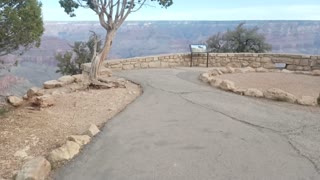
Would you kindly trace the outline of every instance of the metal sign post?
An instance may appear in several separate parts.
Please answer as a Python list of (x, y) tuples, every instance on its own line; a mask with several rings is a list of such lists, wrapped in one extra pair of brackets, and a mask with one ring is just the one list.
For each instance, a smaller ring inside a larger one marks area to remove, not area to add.
[(207, 56), (207, 61), (206, 65), (208, 68), (209, 53), (207, 49), (207, 46), (203, 44), (190, 44), (191, 59), (190, 66), (191, 68), (193, 64), (192, 60), (193, 62), (193, 56), (194, 54), (198, 54), (205, 53)]

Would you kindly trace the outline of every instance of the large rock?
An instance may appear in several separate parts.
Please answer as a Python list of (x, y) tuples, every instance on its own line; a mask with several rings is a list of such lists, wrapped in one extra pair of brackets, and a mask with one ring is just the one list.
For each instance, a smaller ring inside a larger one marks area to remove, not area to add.
[(209, 76), (218, 76), (222, 74), (224, 74), (218, 69), (213, 69), (208, 72)]
[(84, 78), (83, 74), (79, 74), (75, 75), (72, 75), (72, 77), (76, 80), (73, 80), (77, 83), (81, 82), (85, 79)]
[(238, 68), (234, 69), (235, 71), (233, 72), (238, 73), (242, 73), (253, 72), (257, 71), (253, 68), (251, 67), (247, 67), (245, 68)]
[(222, 81), (221, 79), (217, 78), (213, 78), (211, 79), (210, 79), (209, 83), (210, 85), (215, 87), (219, 87)]
[(15, 179), (16, 180), (45, 180), (48, 176), (51, 170), (51, 165), (45, 158), (40, 156), (41, 157), (37, 157), (28, 161), (23, 165), (21, 170), (18, 173)]
[(270, 88), (272, 89), (268, 89), (264, 94), (265, 98), (281, 101), (287, 101), (285, 102), (295, 103), (297, 99), (294, 95), (293, 95), (280, 89), (274, 88)]
[(63, 76), (58, 79), (58, 81), (62, 83), (63, 85), (67, 85), (72, 83), (75, 82), (75, 77), (69, 75), (67, 76)]
[(95, 124), (91, 124), (88, 129), (85, 133), (87, 135), (91, 137), (92, 137), (99, 133), (100, 131), (96, 125)]
[(220, 68), (218, 70), (224, 74), (230, 73), (230, 70), (225, 67)]
[(294, 71), (286, 70), (288, 69), (284, 69), (280, 71), (283, 73), (294, 73)]
[(269, 72), (269, 70), (261, 67), (257, 68), (256, 67), (256, 72)]
[(209, 82), (209, 77), (210, 77), (209, 73), (202, 73), (199, 78), (200, 80), (206, 83)]
[(44, 95), (42, 96), (36, 97), (33, 103), (34, 104), (42, 108), (44, 108), (52, 106), (56, 103), (55, 102), (54, 98), (50, 95)]
[(244, 95), (245, 91), (247, 91), (247, 89), (243, 88), (236, 87), (233, 91), (235, 93), (240, 95)]
[(315, 97), (307, 96), (303, 96), (297, 100), (297, 103), (301, 105), (310, 106), (316, 106), (317, 104), (317, 99)]
[(221, 89), (228, 91), (232, 91), (235, 89), (235, 85), (234, 82), (233, 82), (229, 80), (222, 80), (222, 81), (219, 86)]
[(104, 76), (106, 76), (111, 77), (112, 75), (112, 70), (108, 68), (101, 68), (99, 72), (99, 75)]
[(247, 89), (245, 92), (244, 90), (244, 95), (254, 97), (259, 97), (259, 98), (264, 96), (262, 91), (259, 90), (254, 88), (251, 88)]
[(68, 137), (68, 140), (75, 142), (81, 146), (82, 146), (90, 142), (91, 139), (90, 136), (86, 135), (72, 135)]
[(228, 66), (226, 68), (229, 74), (230, 73), (234, 73), (235, 72), (235, 68)]
[(320, 76), (320, 70), (313, 70), (312, 73), (312, 75), (316, 76)]
[(44, 95), (44, 92), (40, 89), (36, 87), (34, 87), (30, 88), (27, 92), (27, 96), (29, 99), (35, 96), (40, 96)]
[(10, 96), (8, 97), (7, 98), (8, 102), (13, 106), (16, 107), (21, 106), (23, 103), (23, 99), (15, 96)]
[(44, 82), (43, 86), (44, 86), (45, 89), (51, 89), (59, 87), (62, 87), (63, 84), (61, 84), (63, 83), (56, 80), (52, 80)]
[(78, 154), (80, 150), (80, 146), (78, 143), (71, 141), (67, 141), (64, 145), (58, 148), (53, 150), (53, 151), (49, 153), (48, 158), (49, 161), (54, 164), (59, 162), (69, 160), (73, 158), (74, 156)]

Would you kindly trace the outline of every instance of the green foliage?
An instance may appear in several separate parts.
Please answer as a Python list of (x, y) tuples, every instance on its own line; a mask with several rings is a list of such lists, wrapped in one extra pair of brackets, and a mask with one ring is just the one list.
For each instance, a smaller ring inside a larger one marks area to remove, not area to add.
[[(73, 51), (69, 51), (63, 54), (62, 53), (58, 53), (55, 57), (58, 62), (58, 67), (60, 69), (55, 72), (60, 73), (64, 75), (68, 75), (81, 74), (82, 72), (81, 68), (81, 64), (91, 62), (92, 56), (93, 58), (94, 48), (94, 39), (92, 35), (87, 42), (80, 42), (82, 41), (75, 42), (73, 46), (71, 46)], [(100, 52), (101, 50), (101, 41), (99, 41), (97, 45), (97, 50), (95, 51)]]
[(256, 27), (252, 28), (245, 28), (244, 25), (246, 23), (240, 23), (236, 28), (235, 30), (228, 30), (227, 32), (223, 33), (218, 33), (210, 37), (206, 42), (208, 46), (208, 48), (210, 52), (221, 53), (233, 52), (238, 53), (244, 52), (257, 53), (263, 53), (271, 50), (272, 49), (271, 45), (265, 42), (266, 41), (264, 35), (257, 32), (260, 30)]
[[(89, 8), (95, 11), (96, 11), (96, 6), (100, 6), (100, 7), (104, 6), (105, 7), (109, 7), (108, 3), (115, 3), (111, 6), (115, 6), (116, 3), (117, 5), (117, 1), (107, 0), (103, 1), (105, 2), (105, 5), (103, 5), (101, 1), (97, 0), (59, 0), (59, 2), (62, 8), (64, 8), (64, 11), (72, 17), (76, 16), (75, 11), (78, 7), (82, 7)], [(145, 0), (120, 0), (121, 7), (124, 3), (128, 4), (124, 7), (127, 9), (132, 9), (136, 7), (141, 7), (138, 5), (142, 5), (147, 1)], [(172, 5), (173, 4), (173, 0), (151, 0), (153, 3), (153, 1), (158, 3), (161, 7), (165, 7), (166, 8)], [(132, 7), (131, 5), (132, 3)]]
[(1, 0), (0, 5), (0, 56), (2, 56), (19, 50), (23, 51), (28, 49), (34, 46), (39, 47), (40, 45), (41, 37), (44, 31), (42, 16), (41, 8), (42, 4), (36, 0)]

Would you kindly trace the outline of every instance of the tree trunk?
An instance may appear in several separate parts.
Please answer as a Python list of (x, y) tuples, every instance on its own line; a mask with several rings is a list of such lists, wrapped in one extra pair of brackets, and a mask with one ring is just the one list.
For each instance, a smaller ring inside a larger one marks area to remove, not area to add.
[(91, 65), (90, 73), (89, 78), (92, 83), (98, 81), (99, 72), (102, 64), (105, 60), (111, 49), (112, 43), (112, 41), (115, 35), (116, 31), (114, 30), (107, 30), (107, 33), (105, 41), (104, 46), (101, 53), (99, 53), (94, 57), (93, 58)]

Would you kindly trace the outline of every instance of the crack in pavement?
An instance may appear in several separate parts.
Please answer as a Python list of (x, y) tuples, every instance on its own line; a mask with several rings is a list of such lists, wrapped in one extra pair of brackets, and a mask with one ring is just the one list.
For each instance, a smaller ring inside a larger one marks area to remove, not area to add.
[(174, 94), (179, 95), (189, 94), (193, 93), (208, 92), (212, 92), (210, 91), (186, 91), (178, 92), (167, 90), (157, 87), (154, 86), (147, 82), (146, 85), (154, 89), (159, 89), (157, 90), (163, 91), (165, 92)]
[[(259, 129), (264, 129), (276, 134), (285, 139), (286, 141), (289, 145), (297, 154), (311, 163), (319, 175), (320, 173), (320, 168), (311, 158), (306, 155), (302, 153), (300, 149), (293, 145), (288, 136), (289, 134), (288, 135), (284, 134), (285, 132), (274, 130), (274, 129), (262, 126), (252, 123), (246, 121), (241, 119), (239, 119), (221, 111), (211, 108), (199, 103), (193, 101), (183, 96), (183, 95), (188, 94), (202, 92), (211, 92), (209, 91), (196, 91), (180, 92), (176, 92), (160, 88), (154, 86), (149, 83), (146, 83), (146, 85), (154, 89), (157, 89), (161, 91), (169, 93), (178, 95), (181, 99), (183, 99), (187, 102), (205, 109), (208, 110), (218, 113), (234, 121), (236, 121), (248, 126)], [(293, 131), (298, 129), (299, 128), (294, 128), (296, 129), (285, 131), (288, 132)], [(298, 127), (300, 128), (304, 128), (303, 125), (302, 127)]]

